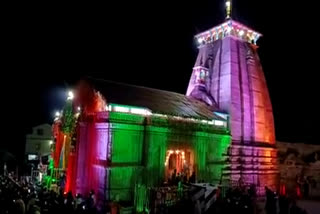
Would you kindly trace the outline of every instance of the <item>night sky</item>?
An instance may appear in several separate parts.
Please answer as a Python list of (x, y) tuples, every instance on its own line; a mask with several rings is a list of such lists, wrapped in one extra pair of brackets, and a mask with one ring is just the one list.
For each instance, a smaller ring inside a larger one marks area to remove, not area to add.
[[(224, 21), (224, 0), (198, 1), (180, 1), (184, 4), (161, 1), (149, 1), (145, 3), (138, 1), (123, 2), (100, 5), (79, 5), (75, 4), (51, 5), (16, 5), (12, 8), (8, 9), (2, 21), (1, 31), (2, 73), (1, 83), (2, 100), (1, 104), (3, 123), (1, 147), (17, 155), (23, 154), (25, 134), (30, 131), (32, 126), (52, 121), (55, 110), (61, 109), (68, 89), (80, 78), (86, 75), (183, 93), (185, 93), (197, 52), (194, 35)], [(316, 118), (319, 111), (317, 101), (318, 96), (316, 88), (317, 84), (318, 61), (316, 53), (319, 49), (316, 18), (317, 14), (310, 1), (296, 3), (292, 1), (272, 1), (234, 0), (233, 9), (233, 18), (262, 33), (263, 37), (259, 41), (259, 53), (269, 89), (274, 111), (277, 140), (320, 144), (316, 136)]]

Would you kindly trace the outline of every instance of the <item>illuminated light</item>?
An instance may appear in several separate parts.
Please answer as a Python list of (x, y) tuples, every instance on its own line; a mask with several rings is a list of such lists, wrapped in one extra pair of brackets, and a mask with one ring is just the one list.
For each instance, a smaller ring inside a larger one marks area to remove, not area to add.
[(148, 110), (146, 109), (132, 108), (130, 110), (131, 113), (136, 114), (147, 115), (151, 115), (152, 113)]
[(214, 121), (209, 121), (208, 124), (213, 125), (214, 125)]
[(127, 113), (131, 110), (129, 108), (121, 106), (115, 106), (114, 109), (116, 112), (122, 112)]
[(56, 117), (60, 117), (60, 115), (61, 115), (59, 111), (58, 110), (55, 114)]
[(175, 153), (178, 154), (179, 152), (179, 150), (176, 150)]
[(230, 1), (226, 1), (226, 7), (230, 7), (231, 5)]
[(51, 139), (49, 142), (49, 145), (52, 145), (53, 143), (53, 141)]
[(227, 28), (227, 32), (230, 32), (232, 29), (229, 25)]
[(74, 95), (72, 91), (70, 91), (69, 90), (68, 95), (67, 99), (69, 100), (72, 100), (74, 97)]
[(239, 36), (243, 36), (244, 35), (244, 31), (242, 29), (239, 33)]
[(105, 108), (106, 111), (112, 111), (112, 106), (111, 105), (107, 105)]
[(79, 105), (77, 108), (78, 111), (81, 111), (81, 107)]
[(219, 126), (223, 126), (224, 124), (224, 122), (220, 120), (214, 120), (214, 125)]
[[(265, 154), (266, 155), (264, 156), (271, 157), (271, 151), (266, 151)], [(270, 161), (271, 161), (271, 160), (270, 159)]]
[(53, 182), (55, 182), (57, 180), (53, 178), (52, 181)]
[(202, 38), (198, 38), (198, 42), (200, 45), (203, 41), (203, 39)]
[(41, 183), (43, 176), (43, 175), (40, 171), (39, 173), (39, 180)]

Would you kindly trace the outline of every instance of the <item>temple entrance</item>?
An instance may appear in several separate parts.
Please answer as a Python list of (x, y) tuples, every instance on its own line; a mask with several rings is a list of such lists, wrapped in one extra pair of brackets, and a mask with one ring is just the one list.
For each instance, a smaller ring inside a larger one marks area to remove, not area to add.
[(192, 177), (195, 177), (194, 172), (194, 154), (192, 150), (190, 149), (168, 149), (166, 153), (165, 165), (166, 181), (169, 183), (174, 183), (178, 180), (184, 181), (186, 182), (193, 179)]

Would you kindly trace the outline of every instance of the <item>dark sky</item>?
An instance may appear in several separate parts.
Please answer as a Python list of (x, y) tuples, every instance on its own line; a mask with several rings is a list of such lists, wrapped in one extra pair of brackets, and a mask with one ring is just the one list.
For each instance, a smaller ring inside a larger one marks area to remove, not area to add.
[[(131, 1), (100, 5), (74, 4), (53, 5), (49, 4), (19, 5), (7, 9), (1, 26), (2, 78), (1, 77), (3, 126), (1, 147), (8, 149), (16, 154), (23, 152), (24, 144), (24, 136), (32, 126), (45, 122), (51, 122), (54, 111), (62, 107), (64, 98), (64, 91), (83, 75), (88, 75), (118, 81), (185, 93), (197, 52), (193, 36), (198, 33), (218, 24), (224, 20), (224, 0), (198, 0), (172, 4), (173, 1), (149, 1), (145, 3), (138, 1)], [(318, 50), (316, 8), (308, 1), (296, 3), (292, 1), (274, 1), (234, 0), (233, 18), (255, 29), (264, 35), (259, 42), (259, 52), (269, 88), (275, 115), (276, 135), (278, 140), (319, 143), (315, 136), (315, 124), (318, 111), (316, 88), (317, 84), (317, 54), (313, 52)]]

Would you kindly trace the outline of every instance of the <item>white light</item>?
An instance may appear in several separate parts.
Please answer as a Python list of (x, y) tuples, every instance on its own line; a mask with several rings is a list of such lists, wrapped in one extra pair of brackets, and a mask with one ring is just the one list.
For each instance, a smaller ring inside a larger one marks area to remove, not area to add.
[(227, 32), (230, 32), (232, 29), (229, 25), (227, 28)]
[(79, 105), (77, 108), (78, 111), (81, 111), (81, 107)]
[(43, 177), (41, 172), (39, 172), (39, 177), (40, 183), (42, 181), (42, 177)]
[(74, 95), (72, 91), (70, 91), (69, 90), (68, 95), (67, 99), (69, 100), (72, 100), (74, 97)]
[(224, 121), (219, 120), (215, 120), (214, 123), (216, 126), (223, 126), (224, 125)]
[(105, 108), (106, 111), (112, 111), (112, 106), (111, 105), (107, 105)]
[(56, 117), (60, 117), (60, 112), (58, 110), (55, 114)]
[(153, 114), (149, 111), (145, 109), (133, 108), (132, 109), (131, 107), (130, 112), (134, 114), (146, 115), (150, 115)]
[(230, 1), (227, 1), (226, 3), (226, 7), (230, 7), (231, 4)]
[(243, 36), (244, 35), (244, 31), (242, 29), (239, 33), (240, 36)]
[(51, 139), (49, 142), (49, 145), (52, 145), (53, 143), (53, 141)]
[(210, 125), (214, 125), (214, 121), (208, 121), (209, 126)]
[(203, 39), (202, 38), (198, 38), (198, 42), (200, 45), (203, 41)]
[(122, 112), (126, 113), (129, 112), (129, 108), (120, 106), (115, 106), (114, 109), (116, 112)]

